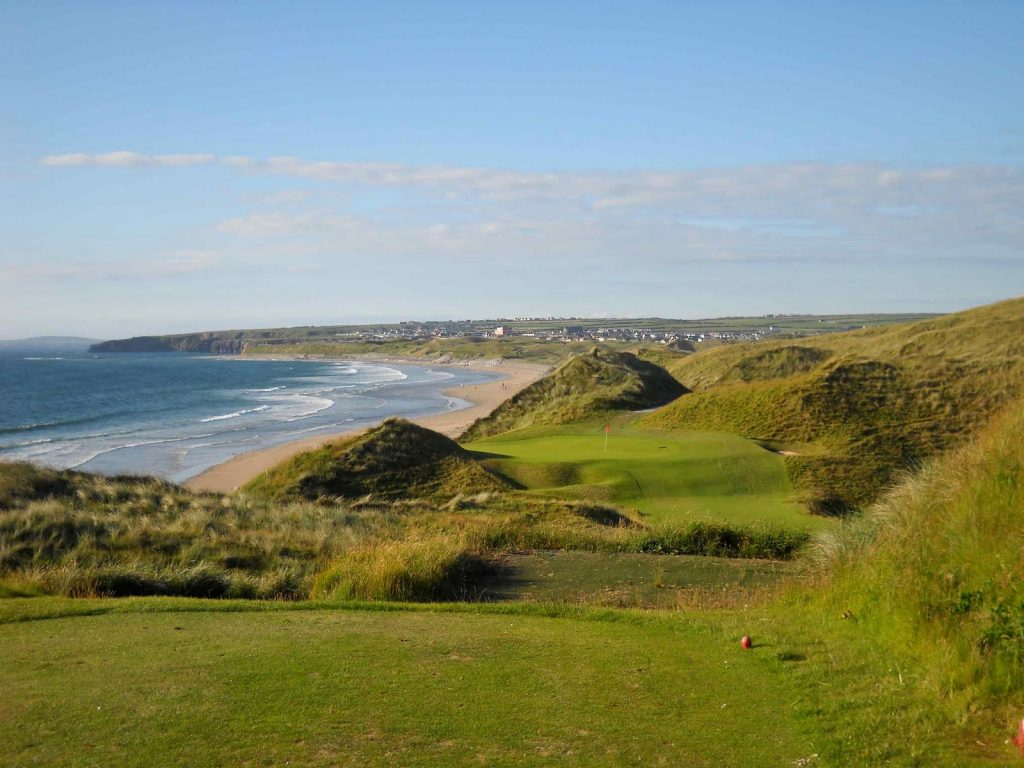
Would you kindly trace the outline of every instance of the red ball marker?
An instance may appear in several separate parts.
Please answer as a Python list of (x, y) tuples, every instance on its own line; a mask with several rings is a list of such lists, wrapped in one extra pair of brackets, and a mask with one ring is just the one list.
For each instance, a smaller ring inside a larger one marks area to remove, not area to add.
[(741, 640), (741, 647), (744, 649), (750, 649), (752, 646), (752, 642), (749, 636), (744, 635)]

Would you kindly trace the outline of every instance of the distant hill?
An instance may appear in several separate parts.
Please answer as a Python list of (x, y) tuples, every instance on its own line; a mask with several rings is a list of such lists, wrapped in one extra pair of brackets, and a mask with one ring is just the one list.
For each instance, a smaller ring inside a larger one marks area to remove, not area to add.
[(643, 427), (731, 431), (788, 450), (787, 467), (795, 484), (809, 492), (812, 507), (821, 512), (839, 512), (871, 502), (891, 480), (894, 473), (968, 440), (1002, 407), (1024, 389), (1024, 299), (1016, 299), (927, 321), (784, 342), (727, 345), (671, 361), (670, 372), (694, 393), (638, 420)]
[(283, 462), (243, 487), (243, 492), (260, 497), (279, 501), (331, 497), (357, 498), (369, 495), (383, 499), (438, 497), (506, 490), (506, 484), (476, 462), (467, 451), (445, 436), (401, 419), (389, 419), (379, 426), (361, 435), (300, 454)]
[(589, 353), (573, 357), (548, 375), (518, 393), (500, 406), (489, 416), (474, 423), (461, 438), (465, 441), (475, 440), (534, 425), (568, 423), (615, 410), (639, 410), (664, 405), (688, 391), (665, 370), (630, 353), (594, 348)]
[(31, 350), (52, 352), (57, 351), (86, 351), (92, 345), (96, 344), (97, 340), (88, 338), (69, 336), (41, 336), (22, 339), (10, 340), (0, 340), (0, 351), (5, 350), (20, 351)]
[(90, 347), (88, 351), (99, 352), (202, 352), (224, 354), (237, 354), (242, 351), (248, 335), (260, 332), (217, 332), (163, 336), (144, 336), (125, 339), (97, 342)]

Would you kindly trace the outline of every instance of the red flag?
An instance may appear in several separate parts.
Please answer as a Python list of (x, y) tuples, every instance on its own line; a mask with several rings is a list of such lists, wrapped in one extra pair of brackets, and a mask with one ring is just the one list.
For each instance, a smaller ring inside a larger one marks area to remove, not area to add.
[(611, 429), (611, 425), (609, 424), (605, 424), (604, 427), (604, 432), (606, 433), (610, 433)]

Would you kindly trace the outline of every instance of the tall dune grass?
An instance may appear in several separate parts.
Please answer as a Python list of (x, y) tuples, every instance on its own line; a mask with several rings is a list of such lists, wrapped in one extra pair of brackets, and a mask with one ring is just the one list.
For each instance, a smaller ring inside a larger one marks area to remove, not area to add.
[(311, 594), (379, 599), (436, 599), (472, 596), (471, 582), (489, 556), (504, 552), (533, 549), (716, 555), (781, 559), (793, 556), (808, 541), (805, 532), (706, 524), (652, 527), (616, 509), (588, 503), (509, 493), (458, 494), (445, 502), (381, 500), (282, 503), (243, 495), (196, 494), (153, 478), (113, 478), (0, 463), (0, 595), (55, 594), (74, 596), (181, 595), (201, 597), (302, 598)]
[(474, 583), (486, 570), (486, 560), (457, 540), (445, 539), (382, 542), (363, 546), (345, 553), (330, 564), (315, 577), (310, 594), (314, 599), (424, 601), (462, 599), (470, 599), (475, 596)]
[(969, 709), (990, 704), (1024, 703), (1024, 417), (1024, 405), (1018, 404), (972, 443), (926, 466), (891, 492), (862, 519), (848, 523), (817, 541), (812, 551), (825, 573), (832, 571), (831, 583), (824, 595), (833, 610), (843, 610), (866, 630), (892, 646), (913, 650), (926, 661), (926, 685), (939, 694), (956, 699)]

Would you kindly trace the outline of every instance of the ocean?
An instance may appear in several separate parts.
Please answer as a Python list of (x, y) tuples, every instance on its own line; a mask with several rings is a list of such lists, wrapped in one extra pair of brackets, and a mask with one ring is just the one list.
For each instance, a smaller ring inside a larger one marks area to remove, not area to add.
[(25, 460), (46, 466), (112, 474), (153, 474), (179, 483), (236, 455), (306, 437), (364, 427), (390, 416), (416, 417), (470, 406), (466, 401), (442, 394), (449, 387), (493, 381), (501, 375), (476, 369), (416, 366), (386, 363), (248, 359), (186, 354), (62, 353), (0, 350), (0, 460)]

